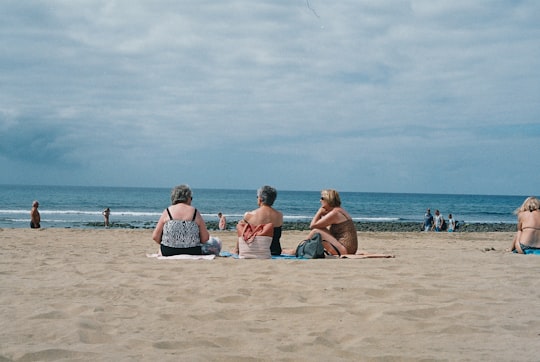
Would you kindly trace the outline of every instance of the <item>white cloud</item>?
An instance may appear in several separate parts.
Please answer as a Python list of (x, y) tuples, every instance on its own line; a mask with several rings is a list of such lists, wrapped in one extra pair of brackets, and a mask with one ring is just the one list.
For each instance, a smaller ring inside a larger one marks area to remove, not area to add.
[[(435, 181), (448, 180), (452, 192), (514, 193), (523, 137), (536, 133), (540, 107), (536, 99), (540, 89), (539, 4), (529, 1), (487, 3), (462, 1), (414, 1), (410, 2), (344, 1), (249, 2), (239, 1), (115, 1), (54, 1), (38, 3), (2, 2), (0, 8), (7, 20), (0, 25), (4, 52), (0, 56), (0, 132), (2, 139), (36, 140), (49, 129), (56, 142), (47, 145), (41, 156), (51, 164), (47, 170), (37, 170), (30, 154), (17, 151), (7, 143), (1, 150), (0, 164), (18, 163), (17, 175), (2, 174), (1, 183), (33, 177), (37, 171), (45, 184), (57, 182), (59, 171), (69, 184), (121, 184), (168, 187), (168, 177), (155, 178), (155, 174), (190, 178), (189, 182), (198, 187), (256, 187), (265, 177), (280, 183), (280, 189), (319, 189), (321, 184), (349, 190), (422, 192)], [(496, 168), (501, 180), (491, 184), (494, 154), (499, 163)], [(207, 178), (208, 172), (223, 174), (224, 186)], [(536, 184), (524, 180), (522, 194), (534, 193)], [(66, 172), (66, 162), (78, 172)], [(442, 149), (442, 163), (434, 162)], [(249, 165), (237, 163), (240, 158), (249, 161)], [(535, 143), (528, 152), (540, 150)], [(510, 134), (500, 143), (502, 133)]]

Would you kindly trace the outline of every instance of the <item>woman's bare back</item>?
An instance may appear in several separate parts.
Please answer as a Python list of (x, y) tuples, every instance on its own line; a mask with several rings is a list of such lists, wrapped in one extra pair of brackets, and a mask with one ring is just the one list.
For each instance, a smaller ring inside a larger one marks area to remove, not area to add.
[(519, 226), (521, 229), (520, 240), (518, 240), (520, 243), (534, 247), (540, 247), (540, 210), (536, 210), (531, 212), (528, 211), (524, 211), (519, 214)]

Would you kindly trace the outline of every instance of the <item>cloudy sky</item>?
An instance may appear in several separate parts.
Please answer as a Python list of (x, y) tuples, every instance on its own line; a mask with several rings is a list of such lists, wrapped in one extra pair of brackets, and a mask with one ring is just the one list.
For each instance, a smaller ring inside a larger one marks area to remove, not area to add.
[(86, 185), (167, 187), (185, 182), (196, 188), (254, 189), (265, 183), (283, 190), (318, 190), (329, 187), (344, 191), (540, 195), (540, 1), (517, 1), (423, 0), (417, 1), (341, 0), (134, 1), (36, 1), (4, 0), (0, 2), (0, 184)]

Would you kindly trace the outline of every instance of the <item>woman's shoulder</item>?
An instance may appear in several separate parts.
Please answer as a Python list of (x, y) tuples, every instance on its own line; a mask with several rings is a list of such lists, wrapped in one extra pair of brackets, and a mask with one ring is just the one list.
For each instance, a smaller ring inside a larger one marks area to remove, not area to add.
[(166, 214), (167, 210), (172, 214), (173, 218), (187, 219), (192, 217), (196, 209), (195, 207), (190, 205), (184, 204), (175, 204), (177, 205), (172, 205), (168, 207), (165, 211)]
[(274, 218), (283, 218), (283, 213), (273, 208), (269, 208), (268, 213)]
[(336, 207), (329, 213), (333, 213), (336, 215), (340, 215), (348, 219), (350, 219), (351, 218), (349, 214), (346, 210), (341, 207)]
[(525, 221), (525, 220), (529, 221), (529, 220), (534, 223), (540, 223), (540, 210), (535, 210), (531, 212), (527, 211), (520, 212), (518, 215), (518, 219), (521, 220)]
[(283, 220), (283, 213), (271, 207), (267, 209), (268, 217), (274, 225), (278, 226), (282, 224)]
[(246, 221), (257, 214), (256, 211), (258, 210), (251, 210), (253, 211), (248, 211), (244, 213), (243, 217)]
[(275, 212), (273, 220), (272, 220), (275, 227), (281, 227), (283, 224), (283, 213), (274, 209), (274, 213)]
[(244, 220), (250, 223), (255, 225), (272, 223), (276, 226), (281, 226), (283, 219), (282, 213), (274, 209), (270, 208), (260, 208), (255, 210), (244, 213)]
[(177, 203), (179, 204), (172, 205), (167, 208), (170, 210), (194, 210), (195, 208), (194, 206), (183, 203)]

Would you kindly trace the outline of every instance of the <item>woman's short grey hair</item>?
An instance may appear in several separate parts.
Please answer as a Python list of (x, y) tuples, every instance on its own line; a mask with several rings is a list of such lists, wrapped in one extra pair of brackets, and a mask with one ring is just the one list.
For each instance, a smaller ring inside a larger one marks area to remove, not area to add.
[(189, 186), (187, 185), (181, 185), (174, 187), (172, 191), (171, 192), (171, 200), (172, 204), (184, 203), (188, 201), (192, 196), (192, 192)]
[(268, 206), (272, 206), (274, 202), (277, 197), (277, 193), (276, 189), (270, 186), (263, 186), (257, 191), (257, 195), (261, 200), (263, 204)]

